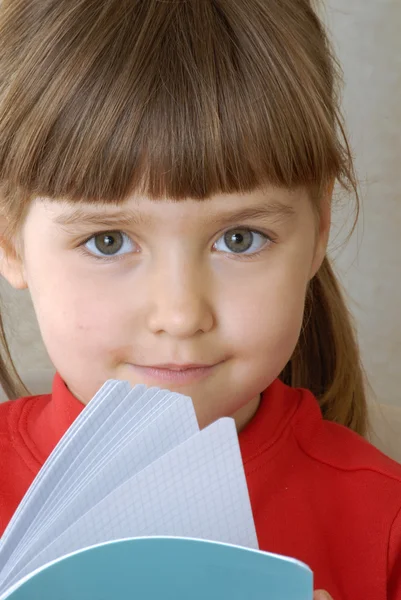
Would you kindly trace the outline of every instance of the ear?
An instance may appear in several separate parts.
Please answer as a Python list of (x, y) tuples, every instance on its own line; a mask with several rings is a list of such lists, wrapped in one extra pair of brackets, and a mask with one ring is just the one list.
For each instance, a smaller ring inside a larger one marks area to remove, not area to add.
[(326, 255), (330, 232), (331, 222), (331, 209), (333, 192), (335, 182), (334, 178), (328, 185), (322, 199), (319, 207), (318, 222), (317, 237), (315, 247), (315, 251), (310, 274), (310, 279), (312, 279), (320, 268)]
[(16, 289), (24, 289), (28, 287), (25, 276), (25, 271), (23, 262), (22, 253), (18, 251), (16, 244), (12, 242), (6, 233), (7, 223), (7, 218), (0, 214), (0, 274), (8, 281), (10, 285)]

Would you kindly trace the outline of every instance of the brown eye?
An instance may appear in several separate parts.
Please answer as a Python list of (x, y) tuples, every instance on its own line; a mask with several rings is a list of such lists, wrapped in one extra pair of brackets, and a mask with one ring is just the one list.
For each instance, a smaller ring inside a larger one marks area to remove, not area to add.
[(108, 257), (112, 257), (125, 254), (132, 252), (135, 247), (134, 243), (125, 233), (118, 231), (108, 231), (99, 233), (91, 237), (84, 245), (87, 250), (97, 258)]
[(243, 229), (241, 230), (234, 230), (227, 232), (224, 236), (224, 241), (228, 248), (233, 252), (237, 253), (246, 252), (252, 246), (253, 240), (253, 234), (251, 231)]
[(96, 249), (100, 252), (107, 255), (113, 255), (119, 251), (122, 248), (124, 239), (120, 232), (104, 232), (93, 237)]
[(227, 253), (242, 254), (254, 254), (261, 250), (270, 240), (268, 236), (262, 233), (245, 228), (236, 228), (228, 231), (214, 244), (214, 248), (219, 251)]

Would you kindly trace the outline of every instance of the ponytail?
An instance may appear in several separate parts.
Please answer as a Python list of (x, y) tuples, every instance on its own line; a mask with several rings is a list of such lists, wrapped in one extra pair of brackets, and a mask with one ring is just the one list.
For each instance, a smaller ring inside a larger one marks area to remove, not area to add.
[(354, 327), (350, 313), (346, 306), (341, 288), (328, 258), (326, 257), (320, 269), (311, 282), (307, 294), (302, 331), (294, 354), (281, 375), (281, 379), (288, 385), (309, 389), (318, 398), (324, 418), (348, 427), (361, 435), (366, 435), (368, 425), (366, 396), (364, 386), (364, 376)]
[(2, 317), (0, 313), (0, 384), (4, 391), (8, 399), (15, 399), (29, 394), (29, 392), (23, 383), (19, 376), (11, 356), (4, 328)]

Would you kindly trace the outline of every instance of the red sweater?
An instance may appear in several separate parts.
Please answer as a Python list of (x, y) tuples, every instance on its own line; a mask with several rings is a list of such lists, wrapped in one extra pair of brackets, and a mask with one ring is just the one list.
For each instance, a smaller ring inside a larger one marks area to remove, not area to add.
[[(335, 600), (401, 600), (401, 466), (389, 459), (357, 435), (344, 427), (323, 420), (316, 400), (308, 391), (289, 388), (277, 380), (264, 393), (260, 407), (254, 418), (239, 436), (260, 548), (267, 551), (293, 556), (307, 563), (315, 573), (315, 587), (328, 590)], [(25, 492), (50, 452), (84, 407), (70, 392), (57, 374), (51, 395), (38, 396), (0, 404), (0, 536)]]

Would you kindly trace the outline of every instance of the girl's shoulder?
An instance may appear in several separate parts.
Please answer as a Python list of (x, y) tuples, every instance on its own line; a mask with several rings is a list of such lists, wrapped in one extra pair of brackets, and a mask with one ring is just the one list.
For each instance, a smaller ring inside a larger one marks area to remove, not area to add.
[(9, 435), (19, 424), (21, 418), (25, 418), (27, 416), (26, 412), (32, 409), (44, 401), (46, 402), (49, 396), (47, 395), (38, 395), (34, 396), (28, 396), (13, 400), (0, 401), (0, 435)]
[(36, 399), (34, 396), (24, 397), (14, 400), (0, 401), (0, 436), (9, 436), (12, 432), (15, 426), (18, 425), (19, 418), (27, 404)]
[(18, 455), (26, 460), (27, 456), (29, 457), (28, 463), (31, 458), (36, 462), (42, 460), (41, 453), (36, 451), (36, 439), (38, 436), (38, 430), (41, 430), (40, 437), (46, 436), (46, 428), (42, 418), (45, 407), (49, 405), (51, 398), (50, 394), (23, 397), (15, 400), (9, 400), (4, 402), (0, 402), (0, 448), (3, 455), (11, 453)]
[(309, 392), (302, 390), (302, 401), (293, 424), (293, 430), (302, 451), (312, 459), (339, 471), (348, 472), (369, 472), (378, 476), (392, 479), (396, 485), (401, 485), (401, 465), (378, 449), (369, 441), (348, 428), (331, 421), (326, 420), (322, 418), (317, 399)]
[[(32, 435), (32, 427), (35, 423), (46, 396), (32, 396), (0, 403), (0, 499), (0, 537), (25, 493), (43, 463), (43, 457)], [(45, 432), (41, 426), (43, 436)]]

